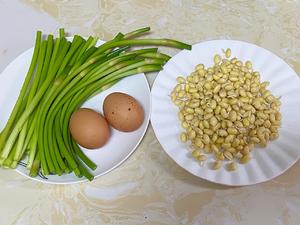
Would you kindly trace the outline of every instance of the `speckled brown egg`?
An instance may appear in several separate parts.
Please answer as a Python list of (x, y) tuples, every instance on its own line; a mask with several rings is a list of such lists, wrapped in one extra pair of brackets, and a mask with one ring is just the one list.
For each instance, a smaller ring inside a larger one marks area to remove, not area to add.
[(72, 136), (77, 143), (82, 146), (89, 149), (94, 149), (102, 147), (108, 140), (110, 135), (110, 131), (109, 126), (105, 118), (99, 113), (91, 109), (84, 108), (80, 108), (72, 114), (70, 119), (69, 128)]
[(116, 129), (125, 132), (130, 132), (138, 129), (142, 124), (144, 120), (144, 111), (142, 107), (138, 101), (130, 95), (124, 93), (117, 92), (109, 94), (105, 99), (103, 106), (104, 115), (110, 125)]

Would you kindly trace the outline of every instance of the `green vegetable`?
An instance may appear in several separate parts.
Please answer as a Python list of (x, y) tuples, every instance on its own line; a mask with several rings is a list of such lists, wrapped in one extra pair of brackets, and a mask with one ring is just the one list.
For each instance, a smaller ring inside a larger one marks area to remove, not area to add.
[(54, 40), (51, 34), (46, 40), (42, 40), (41, 31), (37, 32), (35, 47), (31, 63), (18, 99), (10, 117), (5, 127), (0, 134), (0, 165), (4, 167), (15, 168), (20, 160), (26, 155), (28, 156), (27, 166), (30, 176), (37, 176), (40, 172), (44, 175), (53, 174), (61, 175), (65, 173), (73, 172), (79, 177), (85, 176), (89, 180), (94, 179), (91, 171), (96, 169), (97, 165), (85, 155), (71, 137), (68, 127), (70, 118), (73, 112), (81, 106), (85, 101), (104, 90), (110, 87), (123, 78), (134, 74), (151, 72), (161, 70), (163, 65), (171, 58), (167, 55), (157, 52), (158, 48), (151, 48), (131, 50), (131, 46), (145, 46), (150, 45), (167, 46), (182, 49), (191, 49), (191, 45), (168, 39), (134, 39), (147, 32), (151, 29), (146, 27), (125, 34), (119, 33), (111, 40), (98, 47), (96, 46), (97, 38), (91, 36), (86, 40), (76, 34), (71, 42), (65, 38), (64, 28), (59, 30), (59, 36)]

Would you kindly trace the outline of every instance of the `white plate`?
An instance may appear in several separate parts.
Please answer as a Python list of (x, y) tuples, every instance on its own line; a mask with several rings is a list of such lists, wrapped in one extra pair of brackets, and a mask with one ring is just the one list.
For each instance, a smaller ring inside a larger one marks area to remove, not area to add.
[[(137, 131), (126, 133), (111, 129), (112, 133), (108, 143), (103, 147), (97, 150), (87, 150), (82, 148), (89, 158), (93, 160), (98, 166), (96, 170), (92, 172), (95, 176), (95, 178), (105, 174), (122, 164), (134, 151), (142, 139), (147, 129), (149, 121), (151, 104), (150, 97), (150, 89), (146, 78), (144, 74), (138, 74), (123, 79), (112, 87), (87, 101), (83, 106), (93, 109), (102, 113), (102, 106), (104, 98), (110, 93), (115, 92), (123, 92), (132, 96), (140, 102), (145, 112), (145, 119), (141, 127)], [(33, 48), (26, 51), (9, 64), (0, 76), (0, 130), (2, 130), (6, 123), (13, 107), (16, 101), (30, 63), (33, 51)], [(51, 175), (46, 177), (49, 179), (44, 179), (40, 177), (32, 178), (33, 179), (47, 183), (64, 184), (75, 183), (85, 181), (87, 180), (84, 178), (77, 178), (73, 173), (61, 176)], [(22, 166), (18, 166), (16, 170), (21, 174), (31, 178), (28, 175), (28, 171)], [(101, 40), (98, 44), (103, 44)]]
[[(228, 40), (215, 40), (201, 43), (194, 45), (192, 51), (183, 50), (169, 61), (158, 75), (152, 89), (152, 102), (151, 123), (154, 129), (156, 136), (164, 149), (171, 158), (184, 169), (197, 176), (213, 182), (228, 185), (249, 185), (269, 180), (281, 174), (294, 164), (298, 160), (300, 153), (300, 79), (287, 63), (269, 51), (258, 46), (244, 42)], [(244, 165), (239, 164), (238, 169), (234, 172), (228, 172), (224, 167), (217, 171), (210, 169), (211, 159), (202, 167), (189, 155), (191, 154), (187, 149), (189, 144), (182, 144), (179, 140), (179, 133), (183, 131), (177, 118), (178, 109), (171, 101), (169, 96), (176, 83), (175, 78), (180, 75), (187, 76), (192, 72), (197, 64), (202, 63), (206, 66), (211, 66), (213, 63), (212, 57), (217, 53), (221, 54), (223, 49), (231, 48), (232, 55), (244, 61), (248, 60), (252, 61), (254, 70), (261, 72), (261, 81), (270, 81), (269, 89), (277, 96), (281, 96), (282, 105), (281, 110), (283, 116), (279, 139), (270, 143), (266, 149), (254, 149), (253, 154), (253, 158), (248, 164)]]

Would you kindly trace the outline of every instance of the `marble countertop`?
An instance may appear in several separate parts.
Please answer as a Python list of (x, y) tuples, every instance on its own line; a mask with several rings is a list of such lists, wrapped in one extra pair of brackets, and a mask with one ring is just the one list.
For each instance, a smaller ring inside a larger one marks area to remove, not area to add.
[[(284, 174), (268, 182), (251, 186), (231, 188), (210, 183), (188, 173), (175, 164), (165, 153), (155, 137), (151, 125), (141, 144), (132, 156), (118, 168), (108, 174), (97, 179), (92, 182), (72, 185), (47, 185), (30, 180), (13, 171), (1, 169), (0, 174), (0, 224), (7, 225), (13, 224), (22, 225), (70, 225), (97, 225), (101, 224), (122, 225), (148, 224), (153, 225), (177, 225), (181, 224), (206, 225), (298, 225), (300, 220), (300, 162), (296, 164)], [(36, 30), (40, 28), (43, 32), (56, 33), (59, 27), (65, 27), (69, 34), (96, 35), (105, 40), (110, 38), (119, 31), (123, 32), (150, 25), (153, 31), (150, 36), (167, 37), (181, 40), (192, 43), (213, 39), (237, 39), (254, 43), (270, 50), (288, 62), (299, 75), (300, 71), (300, 2), (296, 0), (285, 1), (245, 0), (226, 1), (158, 0), (87, 0), (22, 0), (0, 0), (0, 72), (19, 54), (33, 45)], [(151, 84), (157, 74), (148, 74), (148, 79)], [(167, 54), (174, 55), (178, 50), (167, 49)]]

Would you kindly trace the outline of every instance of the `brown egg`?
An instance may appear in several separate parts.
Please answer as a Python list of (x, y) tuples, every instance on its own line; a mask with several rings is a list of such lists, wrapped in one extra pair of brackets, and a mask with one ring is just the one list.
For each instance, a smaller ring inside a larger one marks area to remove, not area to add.
[(126, 132), (130, 132), (135, 130), (139, 128), (142, 124), (144, 120), (144, 111), (142, 107), (136, 99), (129, 95), (124, 93), (116, 92), (110, 94), (105, 98), (103, 106), (104, 115), (111, 126), (118, 130)]
[(82, 146), (89, 149), (95, 149), (103, 146), (108, 140), (110, 135), (110, 131), (109, 126), (107, 122), (103, 116), (99, 113), (91, 109), (83, 108), (78, 109), (80, 110), (75, 111), (72, 115), (70, 119), (69, 128), (72, 136), (77, 143)]

